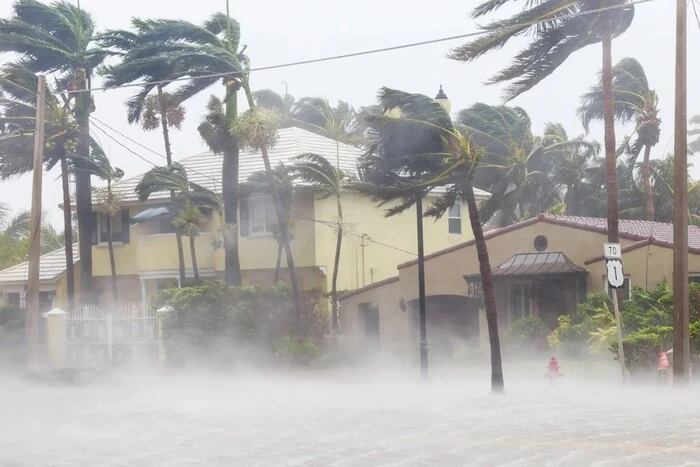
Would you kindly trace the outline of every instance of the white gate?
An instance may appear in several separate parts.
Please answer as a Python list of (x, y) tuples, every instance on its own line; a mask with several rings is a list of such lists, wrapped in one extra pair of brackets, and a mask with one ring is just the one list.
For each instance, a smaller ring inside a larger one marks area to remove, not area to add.
[(111, 312), (105, 311), (94, 305), (88, 305), (77, 307), (66, 316), (66, 337), (68, 365), (73, 367), (88, 366), (100, 366), (107, 364), (118, 366), (125, 366), (137, 363), (156, 363), (158, 358), (158, 330), (156, 312), (146, 304), (138, 303), (121, 304), (117, 309)]

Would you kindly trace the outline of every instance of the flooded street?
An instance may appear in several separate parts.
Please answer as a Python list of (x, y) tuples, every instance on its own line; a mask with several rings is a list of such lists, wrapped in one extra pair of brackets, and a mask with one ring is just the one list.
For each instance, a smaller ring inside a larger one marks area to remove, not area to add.
[(645, 466), (700, 466), (700, 403), (695, 395), (670, 388), (648, 387), (619, 388), (611, 384), (585, 383), (572, 377), (551, 388), (545, 381), (507, 379), (507, 395), (496, 396), (489, 394), (486, 374), (479, 374), (479, 381), (469, 383), (457, 375), (423, 384), (406, 377), (392, 377), (383, 372), (373, 374), (308, 372), (291, 376), (264, 377), (251, 375), (225, 376), (202, 373), (148, 376), (114, 375), (111, 382), (79, 387), (54, 387), (7, 377), (2, 380), (0, 420), (0, 466), (150, 466), (154, 465), (261, 466), (439, 466), (465, 465), (482, 466)]

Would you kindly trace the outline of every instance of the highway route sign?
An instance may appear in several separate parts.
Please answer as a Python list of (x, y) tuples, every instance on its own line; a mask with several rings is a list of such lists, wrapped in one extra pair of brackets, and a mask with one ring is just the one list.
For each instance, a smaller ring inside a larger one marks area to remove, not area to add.
[(623, 266), (621, 260), (617, 259), (609, 259), (606, 261), (607, 277), (608, 283), (611, 288), (622, 288), (624, 284), (624, 277)]

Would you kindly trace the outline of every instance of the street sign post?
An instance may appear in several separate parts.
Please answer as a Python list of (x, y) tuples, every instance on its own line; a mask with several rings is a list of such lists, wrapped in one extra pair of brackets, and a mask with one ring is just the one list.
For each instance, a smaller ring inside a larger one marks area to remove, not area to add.
[(604, 243), (604, 255), (606, 260), (607, 280), (609, 287), (612, 291), (612, 299), (616, 324), (618, 347), (618, 353), (620, 361), (623, 385), (626, 384), (626, 372), (624, 358), (623, 340), (617, 290), (624, 287), (624, 274), (621, 255), (621, 245), (616, 243)]

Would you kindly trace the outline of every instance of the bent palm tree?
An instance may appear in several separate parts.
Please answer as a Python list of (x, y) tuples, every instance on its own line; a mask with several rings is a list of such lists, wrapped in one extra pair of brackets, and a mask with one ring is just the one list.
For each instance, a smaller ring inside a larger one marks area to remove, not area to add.
[(108, 250), (110, 262), (112, 296), (115, 306), (118, 302), (118, 281), (113, 242), (113, 226), (112, 221), (115, 216), (121, 213), (121, 201), (119, 196), (112, 191), (112, 185), (122, 179), (124, 175), (124, 171), (117, 167), (112, 166), (111, 162), (107, 156), (100, 148), (96, 148), (92, 153), (92, 159), (88, 160), (77, 159), (75, 164), (77, 171), (88, 171), (107, 183), (106, 187), (98, 191), (97, 195), (98, 201), (106, 218), (106, 222), (108, 241)]
[[(0, 137), (0, 180), (30, 172), (33, 168), (35, 116), (35, 100), (38, 87), (38, 79), (32, 70), (21, 64), (6, 64), (0, 73), (0, 91), (5, 96), (0, 103), (3, 113)], [(71, 310), (74, 300), (73, 228), (69, 174), (79, 144), (79, 128), (68, 106), (68, 98), (61, 95), (63, 102), (48, 88), (45, 99), (45, 108), (44, 162), (47, 171), (59, 164), (61, 173), (63, 201), (67, 295), (68, 303)], [(92, 141), (92, 145), (96, 148), (96, 143)]]
[(495, 294), (487, 248), (474, 192), (474, 171), (481, 155), (467, 133), (456, 128), (449, 115), (439, 103), (424, 95), (408, 93), (383, 87), (378, 96), (385, 113), (371, 117), (368, 123), (374, 140), (361, 165), (361, 174), (364, 181), (353, 183), (354, 188), (382, 205), (398, 202), (395, 206), (387, 210), (386, 215), (390, 216), (406, 210), (414, 204), (418, 198), (415, 193), (423, 194), (437, 187), (444, 187), (445, 191), (426, 211), (425, 216), (441, 217), (458, 201), (464, 201), (468, 206), (470, 221), (474, 235), (482, 282), (491, 353), (491, 387), (494, 392), (501, 392), (504, 388)]
[(200, 282), (195, 249), (195, 239), (199, 234), (201, 226), (207, 219), (205, 212), (217, 213), (220, 217), (223, 213), (221, 199), (214, 192), (193, 182), (189, 181), (186, 169), (179, 163), (175, 162), (167, 167), (155, 167), (147, 172), (136, 186), (135, 191), (140, 201), (145, 202), (152, 193), (173, 191), (176, 197), (171, 203), (170, 209), (173, 216), (173, 225), (189, 238), (193, 271), (195, 282)]
[[(523, 2), (522, 11), (505, 20), (497, 20), (483, 27), (486, 34), (471, 42), (453, 49), (449, 57), (464, 62), (473, 60), (491, 51), (499, 49), (515, 37), (533, 34), (534, 38), (529, 46), (516, 55), (512, 64), (491, 78), (490, 83), (513, 82), (504, 95), (508, 101), (532, 88), (556, 70), (573, 53), (587, 46), (600, 42), (602, 46), (602, 78), (603, 90), (608, 222), (608, 240), (614, 243), (619, 242), (618, 211), (618, 198), (613, 96), (612, 89), (612, 39), (625, 32), (632, 22), (634, 15), (634, 7), (629, 0), (542, 0)], [(513, 4), (515, 0), (485, 0), (473, 10), (472, 17), (477, 18), (485, 16), (508, 4)]]
[[(0, 53), (14, 53), (19, 55), (21, 64), (35, 73), (58, 73), (58, 88), (82, 91), (67, 98), (75, 98), (73, 113), (79, 129), (77, 153), (86, 159), (90, 157), (89, 115), (95, 109), (90, 90), (93, 72), (111, 53), (95, 46), (95, 24), (90, 14), (68, 1), (57, 1), (47, 5), (38, 0), (15, 0), (12, 17), (0, 20)], [(92, 190), (89, 172), (76, 176), (76, 200), (80, 239), (90, 239), (92, 235)], [(92, 302), (92, 244), (88, 241), (80, 241), (79, 245), (81, 262), (81, 295), (84, 301)]]
[[(661, 120), (659, 116), (658, 97), (655, 91), (650, 88), (644, 69), (636, 59), (630, 58), (624, 58), (613, 67), (612, 72), (613, 105), (615, 118), (622, 123), (635, 122), (635, 128), (632, 134), (636, 136), (635, 140), (630, 144), (631, 137), (627, 137), (620, 151), (628, 154), (628, 165), (633, 168), (643, 148), (644, 158), (641, 167), (642, 178), (646, 200), (646, 220), (654, 221), (654, 197), (650, 177), (650, 158), (651, 150), (659, 141)], [(581, 105), (577, 111), (587, 132), (592, 120), (602, 120), (604, 116), (603, 88), (600, 82), (581, 98)]]
[(332, 316), (332, 334), (336, 337), (339, 333), (339, 302), (337, 284), (342, 243), (344, 222), (342, 204), (342, 193), (345, 187), (346, 176), (342, 170), (334, 166), (324, 157), (314, 154), (304, 154), (297, 157), (295, 163), (289, 169), (295, 179), (310, 185), (320, 199), (335, 198), (337, 211), (336, 246), (331, 286)]

